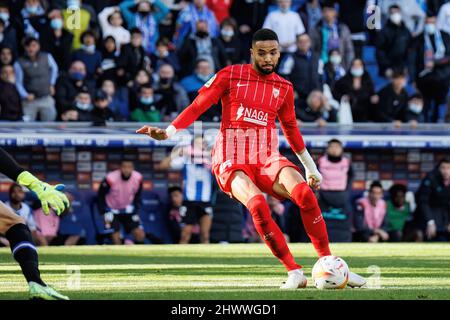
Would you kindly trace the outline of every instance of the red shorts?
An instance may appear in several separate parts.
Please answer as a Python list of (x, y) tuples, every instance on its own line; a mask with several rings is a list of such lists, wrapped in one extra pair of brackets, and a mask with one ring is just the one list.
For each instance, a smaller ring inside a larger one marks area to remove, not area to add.
[(285, 157), (278, 153), (273, 153), (264, 163), (254, 164), (235, 164), (230, 161), (225, 161), (225, 162), (213, 165), (212, 170), (215, 176), (221, 190), (231, 197), (233, 197), (231, 190), (231, 185), (233, 173), (237, 171), (243, 171), (261, 191), (270, 195), (278, 199), (285, 199), (281, 196), (276, 194), (273, 190), (273, 185), (276, 181), (281, 170), (285, 167), (292, 167), (301, 173), (299, 168)]

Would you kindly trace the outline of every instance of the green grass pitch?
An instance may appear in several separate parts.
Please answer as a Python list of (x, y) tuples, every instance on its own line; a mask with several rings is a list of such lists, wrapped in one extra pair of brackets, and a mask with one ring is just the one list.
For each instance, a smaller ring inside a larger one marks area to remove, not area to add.
[[(450, 244), (354, 244), (331, 244), (333, 253), (344, 258), (352, 270), (368, 278), (369, 288), (336, 290), (318, 290), (313, 286), (310, 271), (317, 258), (311, 244), (290, 244), (291, 250), (303, 266), (309, 281), (307, 288), (294, 291), (282, 291), (278, 289), (286, 277), (285, 270), (263, 244), (213, 245), (158, 245), (136, 246), (88, 246), (39, 248), (41, 273), (44, 280), (72, 299), (189, 299), (197, 300), (212, 299), (250, 299), (254, 300), (275, 299), (450, 299)], [(27, 287), (18, 265), (14, 262), (8, 249), (3, 247), (0, 251), (0, 299), (27, 299)]]

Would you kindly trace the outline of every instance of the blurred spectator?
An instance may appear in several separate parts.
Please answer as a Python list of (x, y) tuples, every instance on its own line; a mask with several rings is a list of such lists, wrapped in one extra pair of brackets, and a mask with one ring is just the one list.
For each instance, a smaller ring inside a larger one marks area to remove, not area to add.
[(183, 209), (183, 192), (181, 188), (177, 186), (168, 188), (169, 198), (169, 205), (167, 217), (167, 221), (169, 232), (171, 236), (173, 243), (179, 243), (181, 238), (182, 220), (182, 213), (185, 213)]
[(144, 48), (142, 44), (143, 40), (143, 36), (141, 31), (137, 28), (133, 28), (131, 31), (131, 42), (123, 47), (122, 46), (119, 62), (120, 67), (119, 71), (119, 75), (123, 76), (125, 81), (129, 87), (139, 70), (150, 70), (150, 59), (146, 53)]
[(450, 160), (448, 157), (441, 160), (435, 169), (425, 177), (416, 193), (416, 200), (417, 204), (416, 219), (421, 228), (425, 230), (426, 239), (437, 241), (450, 241)]
[(129, 106), (130, 111), (132, 111), (137, 105), (139, 101), (140, 87), (147, 84), (152, 84), (152, 78), (150, 74), (150, 73), (145, 70), (139, 70), (135, 76), (134, 80), (129, 82), (128, 86), (129, 86), (128, 98)]
[(16, 78), (16, 86), (23, 101), (23, 111), (25, 116), (28, 121), (36, 121), (39, 115), (40, 121), (55, 121), (56, 115), (55, 102), (53, 98), (55, 91), (55, 85), (58, 73), (58, 67), (55, 61), (51, 55), (45, 52), (40, 51), (40, 44), (38, 40), (34, 38), (26, 38), (24, 42), (25, 51), (25, 55), (21, 57), (14, 63), (14, 67)]
[(143, 179), (141, 174), (134, 170), (134, 165), (132, 161), (122, 160), (120, 168), (107, 174), (98, 191), (98, 207), (100, 214), (104, 217), (106, 229), (111, 231), (111, 238), (114, 245), (122, 244), (121, 235), (121, 227), (122, 225), (126, 233), (131, 233), (134, 237), (136, 243), (144, 243), (145, 239), (145, 234), (140, 220), (141, 202), (142, 183)]
[(130, 42), (130, 33), (123, 25), (124, 21), (119, 7), (115, 6), (113, 7), (106, 7), (98, 14), (98, 18), (99, 22), (102, 32), (103, 38), (110, 36), (114, 37), (115, 42), (117, 46), (117, 52), (119, 53), (122, 46)]
[(38, 241), (40, 246), (46, 246), (51, 245), (54, 240), (56, 239), (58, 232), (60, 221), (60, 219), (52, 209), (47, 216), (43, 211), (41, 207), (40, 209), (34, 210), (33, 215), (36, 222), (37, 229)]
[(40, 39), (42, 50), (51, 54), (54, 58), (60, 71), (65, 71), (69, 68), (71, 60), (71, 54), (73, 39), (73, 35), (68, 31), (64, 29), (64, 23), (61, 11), (59, 10), (52, 10), (48, 16), (47, 23), (43, 25), (40, 34)]
[(299, 9), (299, 13), (306, 30), (308, 32), (313, 28), (321, 21), (322, 17), (321, 1), (317, 0), (308, 0), (304, 2), (304, 3)]
[(326, 83), (333, 92), (335, 85), (338, 80), (345, 76), (346, 71), (342, 64), (342, 57), (338, 49), (331, 49), (329, 55), (328, 62), (324, 66), (324, 70), (323, 74), (325, 85)]
[(21, 98), (15, 84), (16, 80), (15, 77), (14, 68), (10, 65), (5, 65), (1, 67), (0, 76), (0, 120), (16, 121), (20, 121), (23, 117), (23, 113), (21, 101)]
[(110, 79), (104, 79), (100, 85), (100, 89), (104, 91), (107, 95), (109, 103), (108, 105), (110, 110), (120, 118), (123, 119), (129, 119), (129, 109), (127, 97), (127, 90), (117, 90), (116, 84)]
[(159, 38), (159, 31), (158, 26), (161, 21), (166, 17), (169, 12), (169, 10), (161, 0), (124, 0), (119, 6), (122, 13), (127, 24), (128, 30), (136, 27), (140, 29), (143, 35), (142, 42), (145, 52), (149, 54), (155, 52), (155, 47), (156, 43)]
[(336, 82), (333, 95), (336, 99), (342, 101), (342, 100), (350, 102), (353, 119), (354, 122), (368, 122), (370, 109), (372, 104), (378, 103), (378, 97), (375, 95), (373, 82), (369, 74), (365, 69), (363, 61), (359, 59), (355, 59), (351, 64), (349, 71), (346, 75)]
[(417, 120), (417, 117), (408, 110), (408, 94), (405, 89), (406, 83), (406, 74), (403, 70), (394, 69), (391, 76), (391, 81), (378, 92), (379, 102), (374, 113), (374, 118), (373, 120), (381, 122), (394, 122), (395, 126), (400, 127), (402, 122), (408, 122), (412, 120)]
[(73, 52), (72, 61), (78, 60), (84, 62), (86, 69), (86, 74), (85, 81), (93, 86), (95, 85), (96, 77), (100, 70), (102, 59), (102, 55), (100, 51), (96, 47), (96, 37), (93, 32), (88, 30), (84, 32), (81, 36), (81, 40), (82, 44), (81, 48)]
[(319, 56), (311, 50), (311, 41), (309, 35), (305, 33), (297, 37), (297, 50), (294, 54), (285, 56), (280, 65), (279, 72), (282, 75), (292, 82), (295, 93), (296, 93), (297, 105), (304, 105), (307, 97), (314, 90), (321, 90), (321, 81), (319, 73)]
[(281, 53), (294, 53), (297, 49), (297, 37), (305, 32), (306, 30), (300, 17), (299, 14), (291, 10), (292, 0), (277, 0), (278, 8), (268, 14), (262, 27), (270, 29), (276, 32), (279, 38), (279, 44), (281, 49)]
[(323, 6), (322, 14), (323, 16), (322, 20), (313, 28), (311, 28), (309, 33), (311, 38), (313, 51), (320, 56), (324, 64), (328, 62), (328, 52), (333, 49), (338, 49), (343, 57), (342, 62), (343, 66), (348, 69), (354, 57), (354, 50), (350, 30), (345, 24), (338, 22), (337, 17), (337, 12), (334, 5), (327, 4)]
[(443, 119), (447, 107), (446, 103), (446, 98), (449, 87), (450, 77), (450, 35), (437, 29), (436, 24), (436, 17), (431, 16), (426, 18), (425, 31), (416, 38), (412, 49), (411, 66), (411, 76), (414, 80), (416, 86), (420, 91), (424, 97), (425, 104), (423, 114), (426, 122), (435, 122)]
[(22, 186), (14, 182), (9, 189), (9, 200), (4, 203), (9, 207), (18, 215), (22, 218), (30, 230), (32, 235), (33, 239), (37, 245), (46, 245), (46, 239), (42, 237), (42, 235), (38, 234), (36, 223), (35, 219), (34, 219), (32, 210), (30, 206), (24, 202), (25, 198), (25, 194), (24, 190)]
[(74, 101), (76, 96), (83, 88), (88, 89), (92, 94), (93, 89), (89, 88), (85, 80), (86, 76), (86, 69), (85, 64), (81, 61), (75, 61), (72, 62), (69, 69), (67, 73), (63, 73), (58, 79), (55, 86), (55, 96), (56, 104), (59, 114), (63, 113), (67, 109), (73, 107)]
[(88, 30), (98, 30), (98, 24), (97, 15), (93, 7), (86, 3), (82, 3), (82, 0), (67, 0), (67, 5), (66, 10), (62, 10), (63, 16), (65, 29), (74, 35), (73, 41), (72, 48), (74, 50), (80, 49), (83, 43), (81, 38), (82, 34)]
[(450, 34), (450, 3), (444, 3), (440, 8), (437, 17), (437, 21), (436, 25), (438, 29), (447, 33), (448, 34)]
[(158, 77), (158, 81), (155, 82), (154, 87), (154, 91), (155, 95), (159, 95), (161, 98), (157, 103), (162, 111), (163, 121), (172, 121), (183, 109), (189, 105), (189, 99), (185, 90), (179, 83), (175, 81), (175, 76), (173, 68), (170, 64), (164, 64), (159, 68)]
[[(57, 238), (54, 242), (55, 245), (63, 245), (70, 246), (80, 244), (81, 242), (85, 242), (83, 238), (85, 232), (79, 222), (75, 211), (75, 207), (74, 202), (76, 201), (74, 195), (68, 192), (64, 192), (68, 199), (70, 204), (69, 208), (63, 212), (60, 216), (60, 220)], [(65, 228), (63, 227), (69, 223), (73, 228)]]
[(14, 60), (15, 56), (14, 58), (13, 52), (11, 48), (7, 46), (2, 46), (4, 47), (0, 47), (0, 66), (9, 65), (13, 65), (15, 61)]
[(389, 190), (390, 199), (387, 203), (387, 213), (388, 225), (389, 241), (395, 242), (402, 241), (403, 239), (404, 228), (406, 223), (412, 216), (412, 211), (409, 204), (406, 200), (406, 195), (407, 189), (405, 185), (399, 184), (393, 184)]
[(150, 56), (152, 69), (156, 72), (158, 72), (160, 67), (164, 64), (168, 64), (171, 65), (177, 74), (180, 70), (180, 66), (178, 58), (176, 54), (173, 50), (169, 50), (169, 43), (167, 39), (160, 39), (157, 43), (156, 48), (156, 52)]
[(298, 117), (301, 121), (308, 122), (315, 122), (318, 126), (322, 127), (327, 125), (327, 122), (336, 122), (336, 110), (332, 108), (327, 99), (320, 90), (313, 90), (306, 99), (306, 103), (300, 105), (296, 108), (296, 112)]
[(392, 77), (393, 68), (404, 68), (407, 64), (408, 50), (411, 44), (412, 37), (410, 32), (402, 21), (402, 14), (399, 6), (394, 5), (389, 8), (389, 19), (381, 30), (377, 35), (376, 40), (376, 56), (379, 69), (379, 74), (388, 78)]
[[(425, 18), (425, 11), (432, 9), (424, 7), (429, 7), (432, 1), (426, 0), (383, 0), (380, 4), (381, 12), (385, 20), (389, 19), (390, 8), (394, 5), (399, 7), (401, 11), (401, 17), (405, 25), (408, 29), (414, 38), (423, 31)], [(422, 4), (424, 5), (422, 8)]]
[(239, 35), (242, 45), (242, 58), (246, 61), (250, 61), (250, 54), (252, 34), (261, 28), (267, 15), (269, 5), (272, 3), (272, 0), (246, 1), (240, 1), (234, 0), (230, 9), (231, 16), (235, 19), (239, 28)]
[(46, 24), (45, 15), (45, 9), (42, 4), (40, 0), (25, 0), (23, 7), (20, 13), (21, 15), (21, 19), (23, 24), (23, 28), (24, 36), (26, 37), (39, 39), (40, 36), (39, 27), (35, 26), (38, 24)]
[(352, 226), (352, 209), (350, 201), (350, 196), (352, 172), (351, 162), (349, 158), (345, 156), (343, 146), (341, 141), (336, 139), (332, 139), (328, 141), (325, 155), (319, 158), (318, 163), (318, 168), (322, 174), (323, 180), (319, 191), (318, 202), (325, 220), (327, 224), (327, 228), (330, 241), (335, 242), (350, 242), (352, 238), (351, 230)]
[(180, 243), (185, 244), (189, 243), (195, 225), (200, 224), (200, 243), (209, 243), (209, 239), (213, 212), (212, 198), (213, 192), (212, 184), (211, 161), (210, 154), (202, 136), (196, 136), (193, 141), (193, 145), (174, 149), (171, 155), (164, 159), (157, 168), (159, 170), (183, 170), (183, 188), (184, 192), (183, 197), (184, 201), (182, 210), (180, 207), (180, 212), (182, 219), (182, 226)]
[(198, 21), (204, 21), (206, 25), (206, 29), (202, 31), (208, 33), (213, 38), (219, 37), (219, 26), (214, 14), (206, 5), (206, 0), (194, 0), (180, 11), (176, 23), (176, 30), (174, 38), (174, 42), (177, 48), (181, 46), (189, 35), (193, 35), (197, 33), (198, 29)]
[(230, 14), (230, 8), (234, 0), (206, 0), (206, 4), (209, 9), (214, 12), (216, 19), (220, 25), (225, 19), (229, 18)]
[(196, 65), (194, 73), (184, 78), (180, 82), (181, 86), (185, 89), (188, 94), (191, 103), (197, 95), (197, 91), (213, 76), (214, 71), (209, 61), (204, 59), (200, 59), (196, 61)]
[(71, 110), (76, 110), (78, 117), (75, 121), (92, 121), (91, 112), (93, 108), (92, 98), (90, 92), (84, 87), (78, 92), (72, 105), (73, 107), (68, 109)]
[(357, 200), (356, 203), (355, 219), (354, 221), (356, 233), (355, 236), (355, 240), (366, 242), (372, 242), (389, 241), (389, 235), (387, 232), (388, 222), (386, 214), (387, 208), (386, 203), (383, 199), (383, 190), (382, 186), (378, 181), (374, 181), (370, 186), (367, 197), (363, 197)]
[(92, 109), (91, 114), (91, 120), (95, 126), (105, 126), (107, 122), (113, 122), (118, 119), (117, 115), (109, 108), (109, 101), (108, 96), (103, 90), (99, 89), (95, 94), (93, 111)]
[(149, 83), (140, 86), (137, 104), (131, 107), (131, 120), (139, 122), (159, 122), (162, 120), (162, 116), (161, 112), (158, 108), (154, 95), (154, 91), (151, 84)]
[(98, 71), (99, 75), (99, 80), (98, 78), (97, 83), (102, 81), (104, 79), (112, 79), (116, 82), (118, 82), (118, 77), (119, 55), (114, 37), (108, 36), (103, 39), (103, 44), (101, 49), (102, 59), (101, 64)]
[(178, 53), (180, 61), (180, 63), (183, 67), (180, 74), (183, 76), (189, 75), (195, 68), (195, 62), (199, 59), (208, 60), (214, 71), (217, 71), (226, 66), (227, 60), (225, 49), (217, 39), (212, 37), (208, 31), (208, 26), (206, 22), (200, 19), (196, 24), (196, 32), (185, 39)]
[(221, 24), (221, 32), (220, 36), (218, 40), (221, 43), (225, 50), (226, 58), (226, 65), (237, 64), (242, 61), (241, 55), (242, 55), (241, 47), (241, 43), (238, 37), (237, 32), (237, 26), (236, 21), (232, 18), (228, 18), (223, 20)]
[(421, 114), (423, 110), (424, 103), (423, 96), (418, 92), (417, 92), (408, 97), (408, 118), (410, 118), (409, 123), (410, 123), (412, 127), (417, 127), (418, 122), (421, 117)]
[(368, 0), (338, 0), (334, 2), (339, 3), (339, 17), (340, 21), (348, 27), (351, 33), (351, 37), (354, 49), (355, 54), (355, 58), (362, 58), (363, 47), (366, 42), (366, 29), (367, 21), (366, 16), (367, 4)]
[(0, 42), (2, 46), (7, 46), (11, 49), (14, 56), (18, 56), (18, 39), (20, 39), (22, 35), (20, 35), (19, 27), (20, 23), (18, 21), (21, 17), (11, 16), (9, 6), (5, 3), (0, 3), (0, 18), (3, 22), (3, 29), (2, 33), (4, 38)]

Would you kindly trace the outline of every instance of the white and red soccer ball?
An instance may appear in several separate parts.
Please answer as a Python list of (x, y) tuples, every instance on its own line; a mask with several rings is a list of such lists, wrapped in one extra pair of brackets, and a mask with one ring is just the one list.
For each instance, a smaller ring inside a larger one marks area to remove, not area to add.
[(342, 258), (335, 256), (330, 255), (322, 257), (317, 261), (313, 267), (312, 272), (312, 278), (315, 286), (319, 289), (341, 289), (345, 288), (348, 282), (349, 274), (349, 269), (347, 264)]

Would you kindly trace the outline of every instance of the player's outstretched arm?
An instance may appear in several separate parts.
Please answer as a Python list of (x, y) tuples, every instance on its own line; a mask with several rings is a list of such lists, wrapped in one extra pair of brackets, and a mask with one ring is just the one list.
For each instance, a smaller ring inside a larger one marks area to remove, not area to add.
[(0, 148), (0, 164), (1, 172), (3, 173), (11, 179), (33, 191), (41, 202), (42, 208), (45, 214), (49, 214), (49, 208), (51, 208), (59, 215), (65, 211), (71, 204), (65, 194), (61, 192), (65, 187), (62, 185), (53, 186), (41, 181), (29, 172), (20, 167), (17, 163), (4, 149)]
[(147, 135), (152, 138), (156, 140), (165, 140), (175, 133), (176, 129), (172, 126), (170, 126), (166, 129), (163, 129), (156, 127), (146, 125), (135, 131), (137, 132), (135, 133)]

